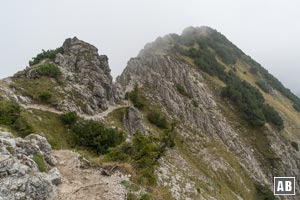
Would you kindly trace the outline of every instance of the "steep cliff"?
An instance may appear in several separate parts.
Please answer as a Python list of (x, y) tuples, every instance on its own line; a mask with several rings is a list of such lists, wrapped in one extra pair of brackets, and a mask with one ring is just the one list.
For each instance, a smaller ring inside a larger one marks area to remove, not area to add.
[[(258, 199), (260, 194), (259, 187), (267, 185), (272, 190), (273, 176), (298, 176), (300, 168), (299, 152), (291, 146), (291, 142), (299, 143), (299, 134), (294, 128), (299, 126), (300, 114), (292, 105), (299, 104), (299, 99), (284, 90), (270, 74), (218, 32), (208, 27), (195, 28), (189, 27), (180, 35), (172, 34), (158, 39), (154, 42), (146, 45), (137, 57), (131, 59), (121, 76), (116, 79), (120, 97), (126, 94), (121, 91), (131, 91), (135, 83), (142, 89), (146, 98), (171, 118), (179, 120), (178, 134), (175, 148), (169, 151), (160, 161), (160, 165), (157, 170), (160, 185), (169, 186), (175, 199)], [(234, 83), (231, 79), (232, 75), (242, 84), (255, 88), (265, 98), (265, 104), (272, 105), (283, 119), (285, 127), (282, 131), (270, 123), (255, 127), (245, 118), (239, 106), (222, 95), (223, 88)], [(259, 86), (259, 82), (266, 83), (268, 90), (263, 91)]]

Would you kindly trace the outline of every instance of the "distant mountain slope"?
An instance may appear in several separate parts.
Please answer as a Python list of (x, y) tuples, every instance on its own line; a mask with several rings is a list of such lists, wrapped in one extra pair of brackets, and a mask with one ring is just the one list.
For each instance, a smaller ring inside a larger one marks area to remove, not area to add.
[[(272, 190), (273, 176), (298, 176), (300, 167), (298, 149), (294, 148), (299, 141), (300, 137), (298, 129), (300, 127), (299, 98), (292, 93), (262, 67), (215, 30), (208, 27), (195, 28), (191, 27), (184, 30), (182, 35), (171, 34), (146, 45), (137, 57), (130, 60), (122, 75), (116, 79), (120, 91), (130, 91), (135, 83), (139, 85), (148, 99), (163, 112), (172, 118), (176, 118), (181, 122), (178, 131), (177, 141), (175, 150), (171, 151), (161, 162), (161, 166), (158, 170), (159, 183), (170, 187), (173, 195), (178, 198), (207, 199), (213, 198), (220, 199), (257, 199), (266, 194), (261, 194), (261, 188), (267, 186)], [(169, 179), (175, 172), (179, 178)], [(183, 165), (176, 165), (172, 163), (180, 163)], [(199, 186), (199, 191), (195, 190)]]

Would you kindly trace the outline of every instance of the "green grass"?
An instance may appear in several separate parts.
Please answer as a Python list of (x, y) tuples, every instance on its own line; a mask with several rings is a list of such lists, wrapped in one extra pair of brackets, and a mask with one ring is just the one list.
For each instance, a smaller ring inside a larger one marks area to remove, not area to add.
[(123, 124), (123, 119), (124, 115), (127, 111), (128, 107), (123, 107), (116, 109), (110, 113), (108, 114), (107, 118), (106, 118), (108, 122), (112, 123), (116, 126), (120, 128), (124, 129)]
[(43, 155), (39, 154), (35, 154), (32, 159), (37, 165), (40, 172), (46, 172), (47, 170)]
[[(48, 77), (43, 76), (37, 79), (16, 78), (12, 79), (14, 80), (14, 86), (18, 91), (19, 89), (20, 93), (31, 98), (36, 102), (34, 103), (45, 103), (44, 100), (46, 99), (46, 103), (48, 103), (55, 104), (57, 100), (64, 98), (64, 94), (60, 93), (56, 87), (59, 86), (59, 85), (56, 80), (53, 79)], [(46, 98), (43, 97), (46, 95), (41, 95), (47, 93)], [(51, 95), (50, 99), (48, 94), (52, 94)]]
[(73, 145), (73, 139), (72, 135), (68, 129), (64, 126), (60, 119), (59, 115), (57, 114), (45, 111), (38, 110), (32, 109), (32, 111), (31, 112), (27, 111), (26, 112), (22, 112), (22, 116), (24, 116), (32, 127), (34, 132), (36, 133), (40, 133), (44, 134), (51, 146), (55, 149), (68, 149), (72, 147)]
[(140, 186), (136, 184), (129, 181), (124, 180), (120, 183), (128, 190), (134, 192), (136, 192), (140, 190)]
[[(206, 148), (209, 154), (213, 156), (213, 157), (222, 158), (234, 169), (237, 174), (233, 173), (229, 176), (226, 171), (219, 170), (215, 172), (208, 166), (201, 162), (201, 158), (194, 156), (190, 148), (189, 139), (178, 136), (176, 139), (176, 147), (181, 154), (191, 165), (195, 169), (201, 174), (205, 175), (213, 183), (209, 184), (204, 184), (196, 179), (195, 180), (197, 187), (209, 194), (213, 196), (217, 193), (225, 199), (235, 199), (236, 197), (231, 195), (233, 191), (241, 196), (245, 199), (254, 199), (256, 193), (254, 184), (253, 182), (244, 170), (239, 164), (238, 160), (231, 153), (224, 149), (223, 145), (217, 142), (206, 142), (204, 148)], [(214, 187), (214, 192), (211, 191), (210, 187)], [(246, 186), (241, 182), (241, 177)]]

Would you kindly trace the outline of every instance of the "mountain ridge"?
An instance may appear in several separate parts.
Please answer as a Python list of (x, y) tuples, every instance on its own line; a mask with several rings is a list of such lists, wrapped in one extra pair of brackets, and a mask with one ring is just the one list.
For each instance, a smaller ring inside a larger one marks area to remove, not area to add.
[[(136, 58), (131, 58), (123, 72), (112, 82), (107, 56), (99, 56), (97, 48), (76, 38), (66, 40), (60, 52), (46, 51), (34, 58), (30, 67), (1, 82), (1, 95), (3, 99), (26, 105), (20, 112), (36, 132), (45, 132), (45, 136), (55, 148), (77, 149), (92, 152), (90, 143), (86, 146), (73, 139), (77, 137), (71, 126), (89, 124), (80, 120), (74, 125), (65, 126), (58, 120), (61, 113), (75, 112), (84, 119), (83, 115), (92, 117), (107, 112), (101, 119), (105, 126), (113, 127), (124, 132), (128, 141), (112, 147), (108, 154), (117, 165), (128, 165), (133, 167), (132, 176), (139, 176), (142, 182), (133, 179), (129, 180), (143, 188), (138, 191), (147, 192), (157, 199), (251, 199), (275, 198), (270, 194), (273, 176), (298, 176), (300, 168), (298, 145), (300, 138), (294, 128), (300, 127), (300, 117), (298, 109), (300, 102), (299, 98), (286, 88), (264, 68), (245, 54), (222, 34), (209, 27), (187, 27), (181, 35), (169, 34), (145, 45)], [(134, 146), (137, 139), (149, 148), (145, 153), (145, 160), (135, 160), (138, 156)], [(45, 119), (55, 122), (61, 130), (45, 130), (41, 125)], [(52, 110), (43, 110), (29, 106), (34, 104), (46, 106), (59, 111), (59, 113), (47, 112)], [(127, 188), (128, 195), (141, 197), (143, 192), (136, 192)], [(150, 162), (148, 171), (138, 164), (140, 162)], [(17, 133), (23, 131), (6, 125), (9, 130)], [(56, 145), (57, 135), (63, 139), (63, 143)], [(151, 190), (146, 187), (156, 182)], [(158, 193), (165, 194), (164, 198), (160, 198)], [(282, 197), (282, 199), (294, 199), (294, 197)], [(42, 118), (40, 122), (34, 118)], [(128, 153), (125, 149), (132, 149)]]

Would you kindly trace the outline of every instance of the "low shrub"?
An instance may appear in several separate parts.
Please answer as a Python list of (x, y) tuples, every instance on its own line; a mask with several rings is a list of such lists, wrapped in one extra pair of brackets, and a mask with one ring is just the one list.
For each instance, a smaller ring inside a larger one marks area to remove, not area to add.
[(76, 112), (68, 112), (60, 115), (60, 119), (63, 123), (63, 124), (71, 126), (71, 125), (75, 124), (78, 119), (78, 116)]
[(40, 65), (37, 70), (37, 73), (42, 76), (46, 76), (54, 78), (58, 78), (61, 74), (61, 72), (59, 68), (54, 64), (42, 64), (44, 65)]
[(47, 91), (44, 91), (40, 93), (38, 97), (41, 103), (51, 103), (52, 97), (52, 93), (51, 93)]
[(159, 128), (165, 129), (168, 128), (168, 124), (166, 118), (167, 117), (162, 116), (159, 112), (153, 111), (151, 111), (147, 116), (147, 120), (148, 118), (149, 122), (155, 125)]
[(5, 125), (11, 128), (17, 132), (20, 136), (26, 136), (30, 134), (32, 132), (32, 128), (27, 121), (21, 114), (21, 108), (17, 103), (13, 102), (3, 101), (5, 100), (0, 99), (0, 124)]
[(134, 89), (133, 91), (127, 93), (126, 95), (126, 99), (127, 99), (131, 100), (134, 106), (139, 109), (143, 109), (146, 103), (145, 102), (145, 98), (143, 97), (137, 84), (135, 84)]
[(171, 129), (165, 132), (158, 140), (151, 137), (144, 136), (139, 131), (135, 134), (131, 142), (126, 142), (114, 148), (110, 148), (106, 155), (106, 159), (113, 161), (130, 162), (134, 166), (138, 173), (137, 181), (142, 184), (150, 185), (154, 185), (156, 182), (156, 178), (154, 174), (155, 168), (156, 163), (157, 164), (158, 160), (165, 151), (167, 147), (172, 147), (175, 145), (174, 140), (174, 136), (173, 127)]
[(45, 59), (50, 59), (48, 60), (54, 61), (56, 54), (61, 53), (63, 53), (63, 48), (61, 48), (63, 47), (52, 50), (46, 50), (48, 51), (42, 50), (42, 53), (40, 53), (35, 57), (31, 58), (33, 59), (29, 61), (29, 65), (31, 66), (39, 63), (41, 63), (39, 62)]
[(273, 193), (269, 188), (268, 186), (256, 185), (257, 196), (257, 200), (275, 200), (275, 197)]
[(257, 85), (261, 88), (264, 92), (269, 93), (269, 89), (265, 82), (261, 81), (257, 81), (256, 84)]
[(87, 121), (83, 120), (78, 122), (72, 126), (72, 131), (74, 135), (75, 141), (77, 145), (89, 148), (90, 150), (94, 151), (99, 154), (103, 154), (107, 153), (108, 148), (117, 146), (118, 145), (122, 143), (125, 139), (125, 138), (124, 134), (116, 129), (110, 128), (108, 128), (102, 123), (91, 120)]

